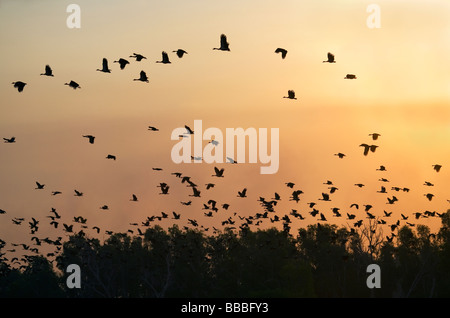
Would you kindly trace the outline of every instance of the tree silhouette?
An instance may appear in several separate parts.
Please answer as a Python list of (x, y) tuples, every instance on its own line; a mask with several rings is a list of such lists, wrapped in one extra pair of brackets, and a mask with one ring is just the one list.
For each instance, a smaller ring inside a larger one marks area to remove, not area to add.
[[(5, 242), (0, 239), (0, 297), (32, 297), (133, 298), (137, 297), (156, 298), (216, 297), (220, 298), (263, 297), (287, 298), (292, 297), (448, 297), (450, 282), (450, 212), (441, 214), (442, 226), (435, 235), (426, 225), (405, 225), (398, 227), (389, 235), (384, 235), (375, 219), (359, 229), (342, 227), (326, 223), (312, 224), (298, 230), (297, 235), (275, 228), (251, 230), (248, 225), (237, 230), (229, 226), (209, 236), (201, 227), (190, 228), (173, 225), (165, 229), (159, 225), (155, 225), (136, 235), (125, 233), (112, 233), (102, 242), (98, 239), (89, 237), (84, 231), (71, 233), (54, 260), (42, 255), (26, 255), (20, 260), (11, 261), (4, 257)], [(366, 287), (367, 266), (374, 263), (382, 268), (382, 289), (370, 289)], [(79, 264), (81, 272), (81, 288), (69, 289), (66, 284), (66, 267), (71, 264)], [(22, 264), (17, 269), (16, 263)]]

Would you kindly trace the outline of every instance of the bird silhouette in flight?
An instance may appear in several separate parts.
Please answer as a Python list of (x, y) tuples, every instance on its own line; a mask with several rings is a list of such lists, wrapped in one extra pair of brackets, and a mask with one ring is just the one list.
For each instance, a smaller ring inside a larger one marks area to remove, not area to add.
[(381, 137), (381, 134), (377, 133), (372, 133), (368, 135), (373, 137), (372, 138), (373, 140), (377, 140), (380, 135)]
[(64, 230), (67, 232), (73, 232), (73, 224), (69, 225), (68, 225), (64, 223), (63, 222)]
[(343, 78), (346, 79), (356, 79), (357, 77), (353, 74), (348, 74)]
[(347, 213), (347, 216), (349, 220), (355, 219), (356, 215), (355, 214), (351, 214)]
[(433, 199), (434, 195), (435, 194), (428, 193), (423, 195), (427, 197), (426, 198), (430, 201)]
[(327, 60), (323, 61), (323, 63), (336, 63), (334, 55), (332, 53), (328, 52), (327, 55)]
[(132, 79), (135, 81), (149, 82), (148, 78), (145, 72), (145, 71), (142, 70), (140, 73), (140, 77), (137, 79)]
[(116, 160), (116, 156), (114, 155), (108, 154), (106, 158), (107, 159), (111, 159), (115, 161)]
[(140, 54), (134, 53), (133, 54), (133, 55), (128, 56), (134, 58), (135, 58), (137, 62), (141, 61), (142, 59), (146, 59), (146, 57)]
[(109, 210), (109, 209), (108, 205), (104, 205), (100, 207), (100, 209), (105, 210)]
[(219, 142), (218, 141), (213, 139), (214, 140), (212, 140), (207, 143), (210, 143), (214, 145), (214, 146), (218, 146), (219, 144)]
[[(183, 177), (181, 182), (183, 183), (188, 182), (188, 183), (190, 182), (190, 178), (192, 177), (186, 176)], [(181, 173), (180, 172), (178, 176), (176, 172), (175, 174), (179, 177), (181, 177)]]
[(339, 158), (341, 159), (345, 157), (346, 155), (342, 153), (337, 153), (333, 155), (340, 157)]
[(134, 194), (132, 194), (132, 199), (131, 197), (130, 201), (137, 202), (138, 200), (137, 196)]
[(283, 98), (286, 98), (296, 100), (297, 98), (295, 96), (295, 91), (293, 90), (288, 90), (288, 96), (283, 96)]
[(177, 54), (176, 55), (180, 58), (182, 58), (184, 54), (188, 54), (185, 50), (181, 49), (177, 49), (177, 50), (172, 51)]
[(188, 195), (191, 196), (196, 197), (200, 197), (201, 191), (199, 190), (194, 186), (192, 187), (193, 193), (192, 195)]
[(95, 136), (91, 135), (83, 135), (84, 138), (88, 138), (90, 144), (94, 144)]
[(58, 219), (62, 217), (57, 213), (57, 212), (55, 208), (51, 208), (51, 211), (49, 212), (54, 213), (54, 218)]
[(155, 127), (151, 126), (148, 126), (148, 130), (153, 131), (159, 131), (159, 129)]
[(190, 135), (194, 134), (194, 132), (189, 126), (185, 125), (184, 127), (186, 128), (187, 132), (187, 134), (191, 134)]
[(392, 212), (388, 212), (384, 210), (383, 213), (384, 211), (385, 217), (390, 217), (392, 214)]
[(340, 209), (336, 207), (332, 208), (332, 210), (333, 214), (337, 217), (341, 217), (341, 213), (339, 211)]
[(207, 212), (206, 212), (203, 214), (207, 217), (212, 217), (213, 216), (213, 212), (211, 211)]
[(442, 165), (438, 164), (436, 164), (432, 166), (435, 171), (438, 172), (439, 172), (442, 167)]
[(60, 191), (52, 191), (52, 195), (54, 196), (60, 194), (62, 194), (62, 192)]
[(279, 54), (280, 52), (281, 54), (282, 59), (285, 59), (286, 56), (288, 51), (285, 49), (281, 48), (277, 48), (275, 51), (275, 53)]
[(169, 59), (168, 55), (164, 50), (162, 53), (162, 60), (160, 61), (156, 61), (156, 63), (170, 64), (171, 63)]
[(223, 177), (224, 169), (225, 168), (219, 169), (216, 167), (214, 167), (215, 174), (211, 176), (219, 177)]
[(74, 190), (75, 194), (73, 195), (79, 197), (83, 196), (83, 193), (77, 190)]
[(6, 143), (14, 143), (16, 142), (16, 138), (14, 137), (10, 137), (12, 138), (3, 138), (5, 144)]
[(229, 46), (229, 44), (227, 40), (227, 36), (225, 34), (221, 34), (220, 39), (220, 47), (218, 48), (213, 48), (213, 50), (230, 51)]
[(88, 219), (81, 217), (83, 216), (77, 216), (79, 217), (74, 217), (74, 222), (79, 223), (85, 224), (87, 220)]
[(129, 62), (128, 60), (121, 58), (118, 60), (113, 61), (113, 63), (119, 63), (120, 69), (123, 70)]
[(386, 167), (382, 165), (380, 165), (380, 167), (375, 170), (379, 171), (387, 171)]
[(18, 92), (22, 92), (24, 88), (27, 84), (27, 83), (20, 81), (15, 81), (17, 82), (12, 82), (12, 83), (14, 86), (14, 88), (17, 88)]
[(326, 201), (331, 201), (329, 198), (329, 194), (327, 193), (322, 193), (322, 198), (317, 199), (319, 200)]
[(378, 146), (376, 145), (369, 145), (364, 143), (360, 145), (360, 147), (364, 147), (364, 156), (367, 156), (369, 152), (370, 149), (371, 152), (375, 152), (375, 151)]
[(376, 192), (381, 193), (387, 193), (386, 190), (387, 189), (383, 186), (381, 186), (381, 189)]
[(391, 231), (394, 231), (400, 224), (399, 219), (396, 223), (391, 225), (390, 228), (391, 226)]
[(421, 212), (416, 212), (412, 214), (415, 216), (415, 219), (419, 219), (422, 214)]
[(228, 157), (226, 157), (227, 161), (228, 162), (232, 164), (237, 164), (237, 161), (232, 158)]
[(54, 77), (53, 72), (50, 66), (48, 65), (46, 65), (45, 68), (45, 72), (40, 74), (41, 75), (53, 77), (53, 75)]
[(387, 204), (393, 204), (397, 201), (398, 201), (397, 197), (395, 196), (391, 197), (393, 198), (387, 198), (388, 201)]
[(46, 184), (40, 184), (39, 182), (35, 182), (37, 187), (34, 189), (44, 189), (45, 185)]
[(102, 63), (102, 69), (97, 69), (97, 71), (105, 72), (106, 73), (110, 73), (111, 71), (108, 66), (108, 60), (105, 58), (103, 58)]
[(424, 185), (429, 186), (434, 186), (434, 184), (430, 182), (426, 181), (425, 181)]
[(241, 191), (238, 191), (238, 197), (244, 198), (245, 197), (246, 197), (247, 188), (245, 188)]
[(371, 219), (375, 219), (375, 215), (374, 215), (371, 213), (366, 211), (367, 217), (367, 218)]
[(167, 195), (165, 194), (169, 194), (168, 193), (170, 186), (165, 183), (160, 183), (160, 185), (156, 187), (160, 187), (161, 189), (161, 193), (159, 194)]
[(173, 211), (172, 213), (173, 215), (173, 219), (177, 219), (176, 220), (180, 219), (181, 215), (182, 214), (177, 214), (177, 213)]
[(189, 223), (195, 227), (199, 226), (198, 225), (198, 222), (196, 220), (192, 219), (188, 219), (188, 223)]
[(337, 189), (338, 191), (338, 188), (333, 186), (334, 187), (328, 187), (329, 190), (330, 188), (330, 192), (331, 194), (334, 193)]
[(77, 88), (81, 88), (78, 83), (72, 80), (68, 83), (64, 83), (64, 85), (68, 85), (68, 86), (73, 88), (75, 91)]

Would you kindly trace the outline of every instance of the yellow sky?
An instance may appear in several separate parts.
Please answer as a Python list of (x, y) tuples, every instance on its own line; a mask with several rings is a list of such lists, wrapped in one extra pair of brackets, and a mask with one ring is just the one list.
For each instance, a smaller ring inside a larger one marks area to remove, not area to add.
[[(10, 218), (38, 216), (42, 221), (42, 235), (53, 233), (45, 218), (52, 206), (70, 218), (81, 214), (104, 228), (127, 229), (129, 222), (139, 222), (151, 215), (174, 210), (208, 224), (221, 221), (236, 212), (242, 216), (261, 212), (257, 200), (260, 196), (271, 198), (276, 190), (283, 196), (277, 213), (281, 216), (295, 208), (308, 215), (306, 202), (315, 201), (329, 189), (322, 183), (332, 179), (339, 189), (331, 201), (318, 204), (332, 221), (331, 207), (339, 206), (345, 212), (351, 203), (373, 204), (377, 215), (389, 208), (397, 214), (428, 210), (445, 211), (448, 207), (449, 173), (446, 164), (449, 158), (450, 44), (449, 1), (331, 1), (107, 1), (78, 1), (81, 11), (81, 29), (69, 29), (66, 25), (68, 1), (0, 1), (0, 8), (0, 136), (18, 138), (15, 144), (0, 144), (0, 208), (8, 212), (0, 223), (0, 239), (18, 239), (19, 231), (10, 222)], [(280, 128), (280, 169), (276, 175), (259, 175), (259, 164), (225, 165), (226, 177), (222, 180), (211, 179), (213, 165), (201, 164), (174, 165), (169, 153), (175, 142), (169, 139), (173, 129), (193, 124), (194, 119), (202, 119), (204, 128)], [(176, 171), (189, 175), (201, 185), (211, 181), (218, 183), (214, 189), (202, 191), (202, 198), (190, 198), (191, 191), (170, 173)], [(202, 205), (210, 198), (230, 203), (232, 208), (213, 220), (203, 218)], [(381, 29), (368, 29), (366, 8), (373, 2), (381, 8)], [(372, 142), (367, 134), (381, 132), (377, 152), (364, 157), (359, 144)], [(400, 201), (392, 206), (386, 205), (386, 195), (376, 193), (382, 184), (378, 180), (382, 175), (390, 179), (388, 196), (397, 195)], [(294, 181), (297, 188), (305, 192), (300, 203), (288, 202), (290, 191), (283, 183)], [(231, 52), (212, 51), (223, 32), (228, 36)], [(97, 72), (103, 57), (109, 60), (111, 75)], [(159, 195), (158, 182), (171, 184), (170, 196)], [(133, 81), (142, 69), (148, 73), (149, 84)], [(172, 63), (168, 65), (157, 64), (163, 50), (168, 52)], [(20, 94), (10, 84), (18, 79), (28, 83)], [(122, 71), (114, 61), (122, 56), (132, 62)], [(322, 63), (328, 51), (335, 53), (337, 64)], [(50, 63), (55, 74), (54, 78), (39, 76)], [(390, 190), (392, 186), (411, 187), (411, 193), (397, 193)], [(249, 188), (249, 199), (236, 198), (237, 190)], [(76, 80), (83, 88), (75, 91), (62, 83)], [(133, 61), (129, 56), (133, 51), (148, 57), (140, 62)], [(288, 50), (286, 60), (274, 53), (277, 46)], [(95, 145), (88, 144), (82, 134), (92, 134), (97, 137)], [(295, 90), (298, 100), (283, 99), (289, 89)], [(184, 48), (189, 53), (180, 59), (171, 51)], [(36, 180), (46, 184), (45, 192), (34, 190)], [(85, 198), (74, 198), (73, 189), (85, 191)], [(195, 206), (183, 207), (178, 201), (195, 200)], [(117, 154), (116, 163), (104, 159), (108, 153)], [(438, 174), (431, 168), (436, 162), (445, 167)], [(437, 196), (430, 202), (422, 195), (429, 191)], [(347, 73), (357, 74), (357, 80), (343, 80)], [(159, 132), (146, 131), (148, 124), (160, 128)], [(141, 200), (137, 203), (128, 201), (135, 192)], [(98, 210), (103, 203), (111, 206), (110, 212)], [(389, 169), (383, 174), (376, 170), (382, 163)], [(50, 196), (51, 190), (61, 190), (63, 194), (57, 197)], [(432, 189), (423, 186), (424, 180), (436, 183)], [(341, 151), (348, 156), (342, 160), (333, 155)], [(362, 190), (353, 185), (359, 182), (367, 184)], [(164, 171), (154, 172), (151, 167), (163, 167)], [(27, 234), (27, 224), (20, 230)]]

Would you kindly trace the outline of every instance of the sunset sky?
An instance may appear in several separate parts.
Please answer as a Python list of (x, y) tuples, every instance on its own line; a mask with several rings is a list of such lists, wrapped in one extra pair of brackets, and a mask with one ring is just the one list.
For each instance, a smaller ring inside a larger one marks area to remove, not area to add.
[[(90, 228), (96, 225), (103, 229), (98, 238), (106, 238), (104, 230), (125, 231), (150, 216), (175, 211), (182, 214), (179, 226), (187, 225), (187, 218), (195, 219), (205, 226), (218, 226), (229, 217), (248, 216), (263, 211), (257, 200), (260, 196), (270, 200), (276, 191), (282, 197), (275, 214), (282, 216), (295, 208), (308, 219), (291, 224), (296, 227), (318, 222), (309, 212), (308, 202), (314, 201), (332, 224), (352, 224), (347, 220), (334, 217), (330, 208), (339, 207), (342, 213), (350, 212), (367, 221), (364, 209), (349, 209), (352, 203), (373, 205), (373, 213), (381, 218), (384, 210), (394, 212), (393, 223), (403, 214), (409, 215), (409, 221), (428, 225), (435, 229), (440, 225), (439, 218), (413, 220), (412, 212), (434, 211), (445, 212), (450, 206), (450, 146), (450, 4), (449, 0), (369, 1), (344, 0), (302, 1), (144, 1), (21, 1), (1, 0), (0, 5), (0, 138), (17, 137), (14, 144), (0, 143), (0, 208), (7, 213), (0, 216), (0, 238), (8, 242), (27, 242), (30, 236), (28, 221), (33, 217), (40, 220), (39, 237), (65, 235), (61, 228), (53, 229), (47, 217), (52, 206), (62, 215), (61, 223), (71, 223), (74, 216), (86, 216)], [(194, 120), (202, 120), (203, 128), (216, 127), (225, 132), (226, 128), (279, 128), (279, 171), (272, 175), (260, 175), (261, 164), (174, 164), (169, 156), (176, 141), (170, 140), (174, 128), (194, 125)], [(81, 28), (68, 28), (66, 7), (75, 2), (81, 9)], [(230, 204), (229, 210), (220, 209), (213, 219), (204, 217), (202, 207), (210, 199)], [(380, 7), (381, 28), (369, 28), (366, 22), (371, 13), (366, 10), (371, 3)], [(201, 191), (201, 198), (190, 197), (193, 191), (174, 176), (172, 172), (180, 172), (196, 183)], [(331, 180), (338, 189), (330, 202), (318, 201), (322, 192), (329, 192), (326, 180)], [(220, 34), (226, 34), (231, 52), (212, 50), (220, 44)], [(362, 143), (379, 145), (376, 152), (363, 155)], [(303, 190), (300, 203), (288, 200), (295, 189)], [(142, 69), (148, 74), (149, 83), (133, 81)], [(108, 60), (111, 73), (98, 72), (104, 57)], [(225, 168), (224, 178), (213, 178), (214, 166)], [(169, 195), (160, 195), (159, 182), (170, 184)], [(172, 64), (160, 64), (161, 51), (167, 51)], [(114, 61), (125, 57), (130, 63), (122, 71)], [(26, 81), (25, 89), (20, 94), (11, 82)], [(53, 69), (54, 77), (41, 76), (47, 63)], [(63, 84), (72, 80), (78, 82), (82, 88), (75, 90)], [(335, 55), (336, 63), (323, 63), (329, 51)], [(147, 58), (139, 62), (129, 57), (133, 53), (140, 53)], [(274, 51), (279, 47), (289, 50), (285, 59)], [(285, 99), (288, 90), (295, 90), (297, 100)], [(410, 192), (397, 192), (390, 189), (397, 186), (410, 188)], [(237, 198), (237, 192), (247, 187), (247, 198)], [(387, 198), (396, 195), (400, 201), (387, 206)], [(179, 59), (173, 51), (183, 49), (189, 53)], [(13, 225), (11, 218), (26, 218), (20, 226)], [(96, 135), (93, 146), (82, 135)], [(371, 140), (370, 133), (381, 133), (378, 141)], [(74, 197), (74, 189), (84, 192), (84, 197)], [(43, 190), (36, 190), (36, 181), (46, 185)], [(205, 183), (214, 182), (215, 188), (205, 190)], [(343, 79), (347, 74), (356, 74), (356, 80)], [(117, 161), (105, 159), (108, 154), (117, 155)], [(443, 166), (440, 172), (432, 170), (435, 163)], [(286, 188), (285, 182), (295, 182), (294, 189)], [(388, 194), (376, 193), (384, 184)], [(194, 203), (186, 208), (180, 202), (189, 200)], [(380, 165), (386, 166), (387, 172), (376, 171)], [(169, 225), (175, 221), (168, 219), (158, 224)], [(435, 196), (430, 202), (425, 195), (432, 192)], [(343, 160), (334, 155), (339, 152), (346, 154)], [(160, 129), (155, 132), (146, 129), (149, 125)], [(425, 180), (434, 183), (433, 187), (424, 186)], [(55, 197), (50, 193), (57, 190), (63, 193)], [(379, 178), (388, 178), (389, 183), (380, 183)], [(130, 202), (133, 193), (140, 201)], [(109, 211), (100, 210), (103, 205), (109, 205)], [(355, 183), (366, 184), (363, 188), (355, 187)]]

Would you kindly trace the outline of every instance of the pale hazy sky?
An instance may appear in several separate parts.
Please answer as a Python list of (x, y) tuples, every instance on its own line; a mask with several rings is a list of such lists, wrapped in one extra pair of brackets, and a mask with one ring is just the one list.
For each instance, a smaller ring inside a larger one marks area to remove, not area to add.
[[(185, 217), (177, 224), (186, 225), (187, 216), (207, 226), (220, 223), (236, 212), (244, 217), (262, 211), (257, 201), (260, 196), (270, 199), (277, 191), (282, 197), (276, 213), (281, 217), (295, 208), (308, 218), (292, 227), (317, 222), (308, 212), (307, 202), (314, 201), (333, 223), (348, 222), (332, 217), (331, 207), (340, 207), (342, 212), (357, 212), (359, 218), (366, 218), (365, 212), (349, 210), (350, 203), (373, 204), (373, 214), (383, 216), (383, 210), (393, 210), (397, 216), (426, 210), (442, 212), (449, 208), (450, 108), (450, 3), (446, 0), (432, 1), (144, 1), (0, 1), (0, 138), (17, 137), (15, 144), (0, 143), (0, 208), (8, 213), (0, 216), (0, 238), (9, 242), (29, 237), (29, 225), (14, 226), (10, 220), (15, 217), (40, 218), (40, 236), (56, 235), (46, 217), (53, 206), (66, 218), (61, 223), (70, 223), (74, 216), (85, 215), (90, 226), (123, 231), (131, 227), (128, 223), (144, 221), (147, 216), (176, 211)], [(185, 125), (192, 126), (195, 119), (203, 120), (203, 128), (279, 128), (280, 168), (276, 175), (259, 175), (260, 164), (218, 165), (225, 168), (225, 179), (212, 178), (214, 164), (174, 165), (169, 154), (175, 142), (170, 139), (172, 130)], [(202, 207), (209, 199), (231, 203), (228, 211), (222, 210), (212, 219), (204, 217)], [(81, 29), (71, 29), (66, 26), (67, 5), (77, 3), (81, 9)], [(188, 197), (193, 192), (170, 173), (177, 171), (190, 176), (202, 191), (202, 198)], [(373, 3), (380, 6), (381, 29), (367, 27), (367, 6)], [(325, 180), (332, 180), (339, 189), (328, 203), (318, 201), (322, 192), (328, 192)], [(227, 34), (231, 52), (215, 51), (222, 33)], [(360, 143), (375, 143), (380, 147), (364, 158)], [(299, 203), (288, 202), (291, 191), (299, 188), (304, 192)], [(103, 58), (108, 58), (111, 74), (97, 72)], [(167, 182), (171, 187), (169, 196), (159, 195), (159, 182)], [(142, 69), (149, 75), (149, 84), (133, 81)], [(168, 65), (156, 64), (166, 50), (172, 62)], [(55, 77), (40, 76), (47, 63), (52, 67)], [(278, 46), (289, 50), (285, 60), (273, 52)], [(122, 57), (131, 63), (122, 71), (114, 61)], [(11, 83), (20, 80), (28, 84), (20, 94)], [(77, 81), (82, 89), (74, 90), (62, 84), (71, 80)], [(336, 56), (336, 64), (323, 63), (328, 51)], [(128, 56), (135, 52), (148, 58), (138, 63)], [(283, 99), (289, 89), (296, 91), (297, 100)], [(180, 59), (171, 51), (183, 48), (189, 53)], [(83, 133), (97, 136), (94, 146), (88, 143)], [(392, 186), (409, 187), (409, 193), (391, 191)], [(393, 205), (386, 205), (386, 198), (395, 195), (400, 199)], [(248, 187), (248, 198), (237, 198), (237, 192)], [(368, 137), (373, 131), (382, 134), (376, 142)], [(73, 197), (74, 188), (86, 193), (82, 198)], [(436, 162), (444, 166), (438, 174), (431, 168)], [(35, 190), (35, 180), (45, 184), (45, 190)], [(422, 224), (439, 225), (438, 219), (424, 220)], [(194, 202), (189, 208), (178, 203), (190, 199)], [(110, 153), (118, 156), (115, 162), (104, 159)], [(343, 79), (349, 73), (357, 75), (356, 81)], [(203, 189), (207, 182), (216, 182), (214, 189)], [(149, 125), (161, 128), (158, 132), (146, 131)], [(429, 192), (436, 195), (431, 202), (423, 196)], [(284, 185), (289, 181), (297, 183), (293, 190)], [(376, 193), (383, 184), (389, 194)], [(333, 155), (338, 152), (346, 153), (344, 160)], [(53, 190), (63, 191), (60, 196), (50, 196)], [(365, 183), (364, 189), (355, 188), (354, 183)], [(140, 202), (129, 202), (133, 192)], [(386, 185), (377, 180), (382, 177), (390, 179)], [(110, 206), (109, 212), (98, 209), (105, 204)], [(434, 187), (423, 186), (425, 180), (434, 183)], [(384, 164), (388, 172), (375, 171)], [(152, 167), (162, 167), (163, 171), (153, 171)]]

